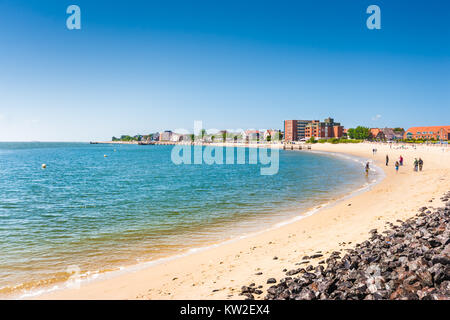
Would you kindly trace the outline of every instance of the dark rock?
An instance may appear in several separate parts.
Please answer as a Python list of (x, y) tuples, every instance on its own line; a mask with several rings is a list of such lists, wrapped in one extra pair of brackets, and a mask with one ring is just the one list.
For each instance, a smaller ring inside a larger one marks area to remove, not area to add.
[(253, 294), (249, 293), (242, 294), (247, 297), (246, 298), (245, 300), (254, 300), (254, 298)]
[(286, 273), (287, 276), (291, 276), (299, 273), (303, 271), (304, 273), (305, 269), (301, 268), (297, 268), (299, 269), (294, 269), (287, 272)]
[(246, 286), (242, 286), (241, 291), (242, 294), (251, 292), (251, 289), (250, 288)]
[[(288, 277), (282, 279), (276, 284), (267, 289), (267, 295), (263, 298), (268, 300), (279, 299), (284, 300), (288, 299), (309, 300), (319, 299), (350, 300), (383, 300), (388, 299), (411, 300), (421, 299), (426, 300), (450, 300), (450, 200), (450, 191), (442, 199), (447, 199), (444, 207), (436, 209), (424, 207), (420, 208), (416, 216), (405, 221), (397, 220), (399, 224), (385, 223), (389, 229), (379, 233), (376, 229), (370, 230), (368, 240), (354, 245), (354, 248), (345, 249), (345, 254), (334, 250), (328, 257), (324, 257), (315, 267), (309, 264), (309, 259), (316, 259), (323, 256), (320, 251), (310, 256), (303, 257), (303, 261), (295, 264), (306, 264), (306, 268), (300, 268), (287, 271), (283, 270)], [(252, 284), (241, 288), (241, 294), (248, 299), (253, 299), (253, 294), (258, 295), (262, 294), (261, 286), (257, 288)], [(275, 278), (270, 278), (266, 283), (276, 283)], [(344, 241), (338, 245), (345, 245)]]
[(442, 255), (434, 255), (432, 259), (432, 263), (435, 264), (439, 263), (440, 264), (446, 265), (450, 264), (450, 258), (448, 256)]
[(298, 300), (312, 300), (316, 297), (313, 291), (308, 288), (304, 288), (298, 295), (296, 298)]

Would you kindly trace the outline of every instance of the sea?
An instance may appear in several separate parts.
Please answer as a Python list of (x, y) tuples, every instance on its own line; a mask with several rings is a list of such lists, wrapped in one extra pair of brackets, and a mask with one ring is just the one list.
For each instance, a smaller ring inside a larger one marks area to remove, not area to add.
[[(368, 188), (377, 181), (379, 174), (374, 171), (367, 178), (364, 173), (365, 159), (307, 150), (279, 150), (279, 169), (275, 175), (261, 175), (262, 164), (177, 164), (172, 161), (172, 146), (26, 142), (17, 143), (1, 142), (0, 147), (0, 297), (26, 297), (43, 292), (62, 288), (75, 277), (89, 281), (106, 274), (170, 259), (241, 238), (300, 219), (355, 192)], [(252, 148), (244, 148), (247, 156)], [(235, 151), (230, 147), (223, 152)]]

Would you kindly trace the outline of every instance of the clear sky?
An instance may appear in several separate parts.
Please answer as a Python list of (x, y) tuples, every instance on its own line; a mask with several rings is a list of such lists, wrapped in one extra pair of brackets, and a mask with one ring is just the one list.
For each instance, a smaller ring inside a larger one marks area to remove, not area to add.
[[(373, 127), (406, 127), (420, 125), (450, 125), (450, 2), (433, 0), (424, 1), (376, 0), (255, 1), (169, 0), (160, 1), (14, 0), (0, 0), (0, 140), (82, 141), (110, 139), (112, 135), (131, 134), (145, 134), (165, 129), (185, 128), (192, 131), (194, 120), (202, 120), (205, 128), (283, 128), (283, 119), (322, 119), (330, 115), (346, 127), (361, 125)], [(82, 30), (67, 30), (66, 25), (66, 8), (73, 3), (81, 7)], [(376, 3), (381, 9), (381, 30), (369, 30), (366, 26), (366, 7)]]

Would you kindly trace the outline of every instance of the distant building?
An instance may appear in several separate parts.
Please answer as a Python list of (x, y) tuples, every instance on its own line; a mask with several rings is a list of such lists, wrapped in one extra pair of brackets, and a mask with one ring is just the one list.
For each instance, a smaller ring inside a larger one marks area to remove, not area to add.
[(425, 127), (412, 127), (407, 130), (404, 134), (404, 139), (413, 139), (436, 140), (449, 140), (450, 132), (450, 126), (429, 126)]
[(159, 141), (160, 136), (159, 132), (155, 132), (157, 133), (152, 134), (151, 139), (153, 141)]
[(343, 132), (344, 128), (339, 124), (341, 123), (334, 122), (334, 119), (329, 117), (322, 122), (315, 120), (306, 124), (305, 129), (305, 138), (308, 139), (312, 137), (319, 139), (337, 138), (341, 138), (343, 136)]
[(260, 138), (260, 132), (257, 130), (245, 130), (243, 134), (243, 140), (246, 141), (258, 141)]
[(182, 140), (183, 136), (182, 134), (174, 133), (172, 133), (170, 139), (170, 141), (175, 142), (180, 142)]
[(403, 139), (404, 130), (400, 128), (390, 128), (384, 127), (386, 128), (372, 128), (370, 129), (371, 137), (372, 140), (385, 141), (393, 141)]
[(344, 127), (343, 132), (343, 137), (347, 137), (348, 135), (348, 129), (345, 129)]
[(383, 132), (383, 133), (385, 137), (385, 140), (390, 141), (398, 140), (403, 139), (404, 132), (406, 132), (403, 129), (395, 131), (394, 128), (384, 128), (380, 130)]
[(163, 132), (160, 132), (159, 137), (159, 141), (171, 141), (172, 133), (173, 135), (172, 131), (168, 130), (167, 130)]
[(285, 120), (284, 123), (284, 137), (285, 141), (297, 141), (301, 140), (305, 138), (305, 128), (307, 124), (313, 122), (313, 120)]
[(370, 131), (371, 135), (371, 139), (374, 140), (379, 140), (377, 141), (384, 140), (382, 141), (386, 140), (386, 138), (384, 132), (383, 133), (382, 129), (376, 128), (371, 128)]
[[(181, 137), (180, 141), (187, 142), (192, 142), (193, 140), (193, 134), (189, 134), (189, 133), (187, 134), (182, 134)], [(194, 138), (195, 140), (195, 137)]]
[(263, 136), (264, 141), (268, 141), (267, 140), (270, 135), (270, 140), (273, 141), (278, 138), (278, 137), (281, 132), (282, 131), (278, 130), (269, 129), (264, 131)]

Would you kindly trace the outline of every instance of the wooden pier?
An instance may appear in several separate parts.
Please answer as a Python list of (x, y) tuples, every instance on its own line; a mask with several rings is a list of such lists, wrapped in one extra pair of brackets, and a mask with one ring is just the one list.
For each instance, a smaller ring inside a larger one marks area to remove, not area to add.
[(288, 144), (284, 144), (283, 146), (283, 150), (311, 150), (311, 145), (306, 145), (308, 146), (302, 145)]

